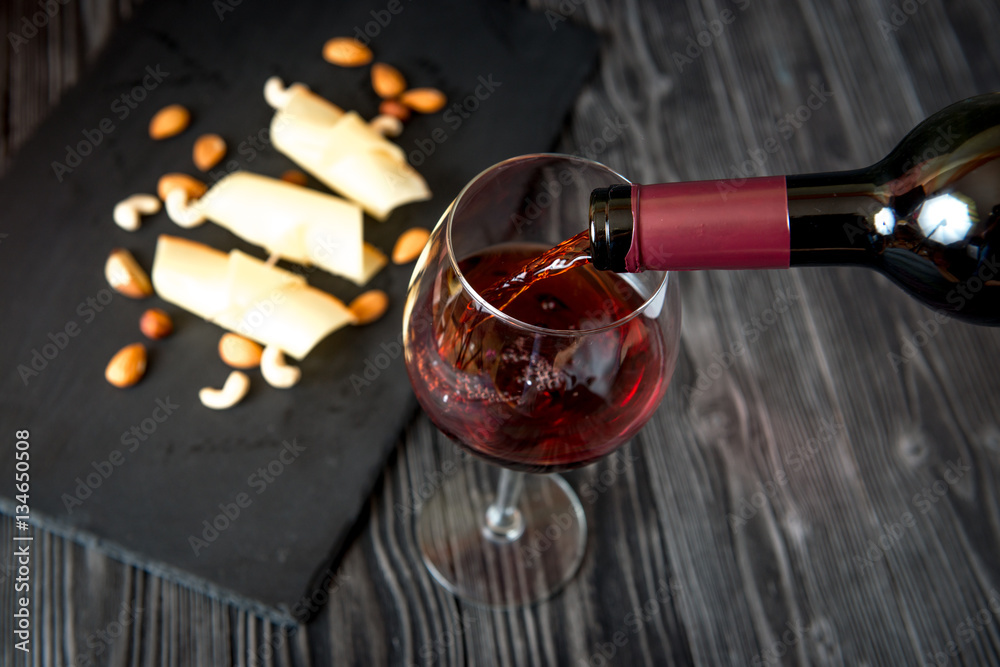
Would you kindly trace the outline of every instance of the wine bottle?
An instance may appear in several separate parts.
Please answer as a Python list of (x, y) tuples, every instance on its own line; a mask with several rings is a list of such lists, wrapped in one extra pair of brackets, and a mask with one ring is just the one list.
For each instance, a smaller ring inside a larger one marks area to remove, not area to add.
[(929, 117), (908, 134), (887, 157), (867, 168), (844, 172), (646, 185), (620, 185), (594, 190), (590, 200), (590, 252), (595, 267), (614, 271), (782, 268), (811, 265), (860, 265), (879, 270), (926, 305), (972, 323), (1000, 326), (1000, 92), (965, 99)]

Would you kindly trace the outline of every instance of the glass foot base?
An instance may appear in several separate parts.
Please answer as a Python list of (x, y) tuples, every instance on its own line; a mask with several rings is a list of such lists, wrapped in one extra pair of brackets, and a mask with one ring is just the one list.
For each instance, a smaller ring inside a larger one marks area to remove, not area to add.
[(524, 475), (523, 486), (517, 504), (517, 525), (505, 531), (490, 530), (487, 526), (487, 513), (494, 498), (493, 493), (480, 493), (479, 488), (496, 488), (496, 475), (480, 487), (474, 479), (473, 466), (469, 466), (466, 474), (459, 474), (445, 482), (421, 508), (417, 526), (417, 539), (424, 562), (437, 581), (448, 590), (467, 602), (490, 607), (515, 607), (545, 600), (561, 589), (575, 574), (582, 561), (586, 545), (586, 521), (582, 506), (576, 494), (565, 480), (557, 475)]

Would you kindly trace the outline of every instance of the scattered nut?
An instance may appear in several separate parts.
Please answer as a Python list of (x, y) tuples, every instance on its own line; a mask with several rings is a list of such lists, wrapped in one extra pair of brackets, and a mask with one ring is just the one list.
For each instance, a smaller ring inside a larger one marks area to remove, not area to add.
[(201, 197), (207, 192), (208, 188), (206, 184), (186, 174), (180, 173), (166, 173), (159, 179), (157, 187), (157, 193), (160, 199), (165, 202), (170, 191), (178, 188), (184, 190), (190, 199), (196, 199)]
[(173, 104), (160, 109), (152, 118), (149, 125), (149, 136), (156, 141), (174, 136), (184, 131), (190, 123), (190, 112), (183, 105)]
[(165, 202), (168, 217), (178, 225), (184, 228), (193, 228), (199, 226), (207, 220), (206, 215), (196, 206), (190, 205), (188, 192), (181, 188), (174, 188), (168, 192)]
[(446, 105), (446, 96), (441, 91), (434, 88), (417, 88), (404, 91), (399, 98), (402, 104), (419, 113), (427, 114), (434, 113), (441, 110)]
[(147, 358), (146, 349), (142, 343), (134, 343), (123, 348), (114, 355), (108, 364), (105, 371), (105, 377), (108, 382), (116, 387), (123, 388), (131, 386), (138, 382), (143, 376), (146, 370)]
[(260, 368), (264, 379), (272, 386), (278, 388), (287, 388), (295, 385), (300, 380), (301, 371), (298, 367), (287, 365), (282, 351), (274, 345), (265, 346), (261, 359)]
[(217, 134), (203, 134), (197, 138), (194, 144), (192, 157), (195, 165), (200, 171), (207, 171), (219, 163), (226, 154), (227, 147), (224, 139)]
[(376, 63), (372, 66), (371, 75), (371, 80), (374, 91), (382, 98), (394, 98), (401, 94), (406, 88), (406, 81), (402, 74), (393, 66), (383, 63)]
[(387, 137), (395, 137), (401, 135), (403, 128), (403, 124), (401, 120), (394, 115), (379, 114), (369, 121), (369, 127), (380, 134)]
[(105, 266), (105, 276), (110, 286), (120, 293), (131, 298), (139, 299), (147, 297), (153, 294), (153, 289), (147, 274), (128, 250), (121, 248), (115, 248), (108, 256)]
[(172, 320), (169, 315), (161, 309), (155, 308), (145, 310), (140, 319), (140, 330), (146, 336), (151, 339), (161, 339), (170, 335), (173, 330), (173, 325)]
[(308, 87), (300, 83), (295, 83), (286, 88), (282, 79), (276, 76), (272, 76), (266, 80), (263, 93), (266, 101), (272, 108), (277, 109), (284, 108), (290, 100), (294, 92), (299, 89), (308, 89)]
[(113, 213), (113, 219), (118, 226), (128, 231), (137, 231), (140, 226), (140, 216), (144, 214), (148, 215), (158, 213), (161, 207), (160, 199), (150, 194), (134, 194), (119, 202), (115, 207)]
[(221, 359), (228, 365), (235, 368), (245, 369), (254, 368), (260, 365), (263, 348), (257, 343), (237, 334), (231, 333), (226, 333), (220, 339), (218, 348)]
[(235, 370), (230, 373), (221, 389), (216, 389), (209, 387), (202, 388), (199, 392), (199, 398), (202, 404), (209, 408), (219, 410), (227, 409), (236, 405), (245, 397), (248, 392), (250, 384), (249, 376), (240, 371)]
[(379, 114), (394, 116), (404, 123), (411, 117), (411, 110), (396, 99), (386, 99), (381, 102), (379, 106)]
[(286, 171), (280, 176), (280, 180), (301, 186), (307, 185), (308, 179), (306, 174), (299, 170), (291, 169)]
[(408, 263), (416, 259), (420, 254), (427, 243), (430, 236), (430, 232), (424, 228), (414, 227), (405, 231), (398, 237), (391, 254), (393, 262), (398, 265)]
[(358, 296), (349, 304), (348, 308), (356, 318), (355, 325), (358, 326), (364, 325), (374, 322), (384, 315), (388, 307), (389, 303), (388, 295), (383, 291), (378, 289), (374, 289), (365, 292)]
[(373, 54), (370, 48), (356, 39), (348, 37), (338, 37), (328, 40), (323, 47), (323, 58), (330, 63), (344, 67), (356, 67), (365, 65), (371, 62), (373, 58)]

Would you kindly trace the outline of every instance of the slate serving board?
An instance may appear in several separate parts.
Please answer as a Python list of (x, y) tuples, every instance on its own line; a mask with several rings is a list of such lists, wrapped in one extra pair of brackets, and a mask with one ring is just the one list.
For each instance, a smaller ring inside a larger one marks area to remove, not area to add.
[[(19, 154), (0, 184), (0, 436), (0, 510), (13, 514), (14, 432), (30, 430), (31, 519), (35, 524), (101, 546), (119, 558), (284, 621), (306, 618), (320, 607), (309, 596), (326, 582), (389, 453), (415, 408), (398, 347), (403, 297), (412, 266), (386, 268), (369, 286), (388, 291), (393, 307), (380, 322), (331, 334), (301, 364), (304, 379), (292, 390), (273, 390), (253, 371), (251, 393), (231, 411), (212, 412), (197, 402), (198, 387), (221, 384), (229, 370), (217, 357), (220, 329), (157, 299), (134, 301), (109, 291), (103, 277), (103, 261), (114, 246), (128, 247), (148, 270), (160, 232), (184, 236), (223, 250), (236, 247), (261, 258), (265, 253), (213, 224), (183, 231), (160, 212), (134, 234), (120, 230), (110, 220), (114, 203), (133, 192), (153, 192), (160, 174), (181, 170), (212, 182), (234, 168), (275, 176), (294, 165), (266, 143), (271, 113), (261, 95), (264, 79), (273, 74), (304, 83), (336, 103), (371, 118), (379, 103), (368, 82), (369, 68), (339, 69), (320, 59), (321, 46), (329, 36), (367, 34), (378, 59), (399, 66), (413, 86), (436, 86), (465, 108), (412, 120), (399, 140), (435, 193), (433, 200), (400, 208), (383, 224), (366, 218), (366, 238), (387, 252), (400, 232), (413, 225), (431, 227), (463, 184), (482, 169), (511, 155), (548, 150), (596, 55), (596, 41), (590, 32), (497, 2), (407, 0), (361, 3), (219, 1), (149, 2), (112, 42), (93, 72), (70, 93)], [(103, 380), (103, 367), (118, 348), (143, 339), (137, 325), (142, 310), (162, 306), (175, 318), (176, 334), (151, 343), (148, 376), (130, 390), (114, 389)], [(153, 143), (146, 135), (148, 121), (159, 107), (181, 102), (193, 111), (193, 125), (180, 137)], [(225, 162), (207, 176), (194, 170), (189, 156), (193, 139), (205, 131), (221, 133), (231, 148)], [(363, 290), (320, 271), (310, 271), (308, 282), (347, 301)]]

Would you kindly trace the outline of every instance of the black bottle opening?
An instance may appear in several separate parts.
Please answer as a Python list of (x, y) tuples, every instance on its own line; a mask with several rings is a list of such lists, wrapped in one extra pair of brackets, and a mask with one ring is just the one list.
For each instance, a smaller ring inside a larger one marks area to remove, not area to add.
[(591, 261), (596, 269), (618, 272), (626, 272), (625, 260), (631, 246), (633, 230), (632, 185), (616, 185), (605, 188), (597, 188), (591, 193), (589, 210), (591, 253)]

